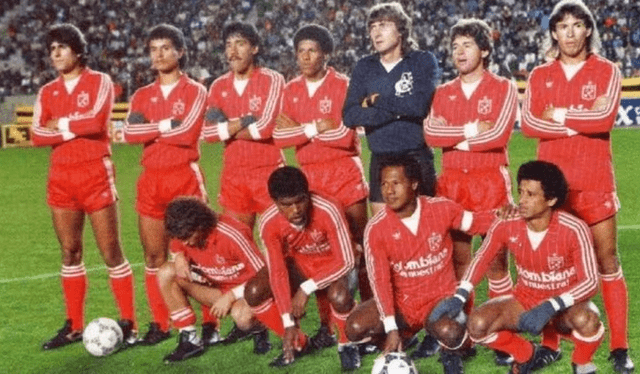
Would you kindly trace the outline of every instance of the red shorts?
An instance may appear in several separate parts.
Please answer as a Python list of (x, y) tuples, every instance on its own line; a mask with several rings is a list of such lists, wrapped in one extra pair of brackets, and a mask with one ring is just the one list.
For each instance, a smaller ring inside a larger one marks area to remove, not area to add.
[(513, 204), (513, 199), (511, 193), (511, 180), (508, 170), (504, 165), (499, 168), (493, 168), (469, 170), (457, 169), (446, 169), (438, 179), (437, 184), (436, 195), (446, 197), (458, 203), (463, 206), (465, 210), (477, 212), (489, 210), (498, 208), (508, 203)]
[(576, 216), (584, 221), (590, 226), (605, 220), (616, 215), (620, 208), (620, 202), (616, 192), (583, 191), (569, 190), (565, 204), (561, 207), (568, 212)]
[(191, 164), (164, 169), (144, 169), (138, 180), (136, 209), (140, 215), (162, 220), (165, 216), (165, 209), (170, 201), (179, 196), (195, 196), (207, 201), (207, 195), (203, 175), (198, 164), (193, 161)]
[(87, 163), (68, 165), (52, 165), (49, 172), (47, 187), (47, 202), (50, 207), (80, 211), (91, 213), (112, 205), (118, 199), (115, 183), (115, 168), (109, 156)]
[(434, 307), (443, 299), (452, 295), (442, 295), (441, 297), (433, 298), (423, 303), (411, 302), (407, 302), (399, 303), (397, 299), (395, 302), (397, 323), (399, 328), (403, 330), (408, 330), (412, 333), (415, 333), (424, 327), (428, 317)]
[(269, 207), (273, 202), (268, 192), (268, 179), (272, 172), (283, 165), (274, 165), (274, 166), (255, 168), (234, 168), (224, 167), (221, 175), (220, 188), (220, 192), (218, 202), (225, 210), (240, 214), (250, 214), (261, 213)]
[(301, 167), (308, 179), (309, 183), (310, 189), (337, 200), (344, 208), (348, 207), (359, 201), (367, 198), (369, 192), (369, 188), (365, 178), (362, 163), (359, 157), (352, 157), (350, 158), (342, 158), (330, 163), (322, 163), (302, 165)]

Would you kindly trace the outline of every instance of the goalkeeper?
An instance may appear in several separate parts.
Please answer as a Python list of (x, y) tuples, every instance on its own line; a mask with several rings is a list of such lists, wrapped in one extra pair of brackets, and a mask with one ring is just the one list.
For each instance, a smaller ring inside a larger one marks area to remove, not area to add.
[(596, 373), (592, 359), (603, 338), (604, 330), (596, 306), (589, 300), (597, 290), (598, 278), (596, 261), (591, 234), (586, 224), (577, 218), (558, 209), (564, 203), (567, 193), (567, 183), (561, 171), (553, 164), (541, 161), (533, 161), (523, 164), (519, 169), (517, 178), (519, 189), (519, 217), (495, 222), (464, 276), (454, 296), (444, 300), (432, 312), (429, 320), (436, 320), (445, 315), (456, 315), (462, 308), (474, 286), (479, 282), (493, 258), (501, 249), (506, 248), (514, 258), (517, 271), (517, 281), (513, 295), (491, 299), (470, 314), (467, 327), (472, 340), (493, 349), (509, 353), (515, 358), (512, 373), (528, 373), (541, 367), (541, 350), (518, 333), (525, 332), (537, 335), (544, 329), (553, 329), (576, 345), (571, 358), (574, 373)]

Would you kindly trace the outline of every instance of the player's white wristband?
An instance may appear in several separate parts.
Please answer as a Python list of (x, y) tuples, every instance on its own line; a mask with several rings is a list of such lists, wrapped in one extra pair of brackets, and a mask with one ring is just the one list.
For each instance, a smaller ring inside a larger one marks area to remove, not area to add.
[(311, 139), (317, 135), (318, 135), (317, 125), (314, 123), (306, 123), (308, 124), (304, 124), (304, 132), (307, 137), (307, 138)]
[(471, 149), (467, 140), (464, 140), (456, 145), (454, 148), (463, 151), (468, 151)]
[(244, 296), (245, 284), (242, 284), (232, 289), (232, 292), (236, 300), (242, 299)]
[(69, 131), (65, 131), (61, 133), (62, 136), (64, 141), (67, 141), (75, 138), (76, 136), (75, 134)]
[(221, 122), (217, 124), (218, 134), (221, 140), (221, 141), (225, 141), (229, 139), (230, 137), (228, 126), (228, 122)]
[(567, 128), (567, 135), (570, 136), (574, 136), (578, 134), (578, 132), (570, 128)]
[(572, 295), (571, 295), (567, 293), (564, 293), (560, 295), (559, 296), (548, 299), (555, 310), (558, 311), (566, 309), (574, 305), (575, 301), (575, 300)]
[(168, 119), (164, 119), (159, 122), (159, 124), (158, 128), (161, 133), (165, 133), (171, 130), (171, 120), (170, 118)]
[(317, 285), (312, 279), (308, 279), (300, 285), (300, 287), (305, 293), (305, 294), (309, 295), (316, 291), (318, 289)]
[(65, 132), (69, 132), (69, 128), (70, 126), (69, 122), (70, 122), (69, 118), (63, 117), (58, 119), (58, 130), (63, 133)]
[(282, 315), (282, 318), (283, 326), (286, 330), (286, 328), (293, 327), (295, 326), (295, 323), (293, 319), (292, 318), (290, 313), (286, 313)]
[(385, 328), (385, 333), (389, 333), (389, 332), (394, 330), (398, 330), (398, 327), (394, 316), (386, 316), (383, 320), (384, 330)]
[(463, 211), (463, 214), (460, 226), (460, 230), (465, 232), (469, 230), (471, 228), (473, 221), (473, 213), (468, 211)]
[(478, 126), (478, 122), (476, 119), (476, 121), (468, 123), (463, 126), (465, 139), (466, 138), (467, 139), (474, 137), (479, 134)]
[(553, 115), (552, 117), (554, 121), (559, 123), (564, 124), (567, 111), (569, 110), (565, 108), (556, 108), (557, 109), (554, 109)]
[(257, 123), (253, 122), (255, 123), (250, 124), (247, 128), (251, 136), (254, 140), (258, 140), (261, 139), (261, 136), (259, 131), (257, 127)]

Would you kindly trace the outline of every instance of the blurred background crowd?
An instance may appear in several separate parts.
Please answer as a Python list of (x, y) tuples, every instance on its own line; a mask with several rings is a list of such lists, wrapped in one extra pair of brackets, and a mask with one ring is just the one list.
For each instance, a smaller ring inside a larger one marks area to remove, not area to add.
[[(262, 37), (261, 63), (280, 72), (288, 79), (296, 74), (292, 42), (295, 31), (304, 24), (317, 23), (326, 26), (334, 36), (337, 48), (329, 64), (349, 75), (357, 60), (370, 52), (366, 21), (366, 10), (378, 1), (370, 0), (208, 0), (158, 1), (144, 0), (3, 0), (0, 5), (0, 102), (4, 96), (36, 93), (40, 86), (56, 76), (49, 64), (45, 37), (48, 27), (56, 23), (67, 22), (75, 24), (85, 33), (89, 46), (89, 66), (110, 74), (115, 83), (119, 101), (125, 101), (134, 90), (152, 81), (154, 76), (145, 47), (145, 33), (150, 27), (163, 22), (170, 23), (182, 29), (187, 40), (189, 61), (186, 72), (207, 86), (226, 69), (221, 33), (224, 24), (233, 20), (249, 21), (255, 24)], [(503, 76), (525, 79), (532, 68), (544, 61), (542, 42), (548, 31), (548, 17), (556, 0), (462, 0), (454, 2), (435, 0), (410, 0), (401, 2), (414, 21), (414, 36), (421, 49), (431, 50), (436, 56), (443, 71), (443, 82), (456, 75), (448, 57), (449, 29), (461, 17), (474, 17), (485, 19), (493, 29), (494, 48), (491, 70)], [(635, 0), (585, 0), (596, 18), (602, 41), (601, 54), (617, 63), (625, 77), (640, 76), (640, 7)]]

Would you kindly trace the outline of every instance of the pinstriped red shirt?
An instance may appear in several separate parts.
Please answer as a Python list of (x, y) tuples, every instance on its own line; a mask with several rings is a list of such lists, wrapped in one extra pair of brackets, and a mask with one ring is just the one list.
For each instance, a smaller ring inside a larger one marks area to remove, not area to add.
[[(522, 130), (525, 135), (539, 139), (538, 150), (538, 158), (558, 165), (567, 179), (570, 189), (577, 190), (610, 192), (615, 190), (615, 184), (612, 160), (610, 133), (613, 127), (620, 102), (621, 84), (621, 73), (613, 63), (596, 54), (590, 54), (578, 72), (568, 82), (560, 62), (556, 60), (537, 67), (530, 74), (522, 112)], [(540, 119), (547, 106), (558, 108), (569, 108), (564, 125)], [(592, 110), (595, 101), (603, 95), (609, 99), (604, 106)], [(577, 135), (569, 136), (568, 129), (576, 131)]]
[[(424, 129), (425, 139), (428, 145), (434, 147), (441, 147), (443, 151), (443, 168), (466, 169), (491, 168), (508, 164), (507, 146), (516, 118), (518, 104), (517, 99), (517, 89), (514, 83), (485, 70), (482, 79), (469, 99), (464, 94), (460, 77), (438, 87), (435, 93), (429, 116), (424, 120)], [(488, 131), (468, 139), (465, 138), (464, 125), (477, 120), (493, 122), (494, 126)], [(459, 150), (453, 147), (467, 139), (469, 151)]]
[[(32, 131), (32, 141), (35, 146), (52, 146), (51, 164), (70, 164), (81, 163), (100, 159), (111, 154), (109, 134), (109, 123), (114, 100), (113, 85), (109, 76), (85, 67), (80, 74), (78, 82), (72, 92), (68, 93), (62, 77), (58, 77), (41, 88), (35, 104)], [(76, 136), (69, 140), (65, 140), (61, 131), (51, 132), (43, 128), (50, 119), (69, 118), (69, 131)]]

